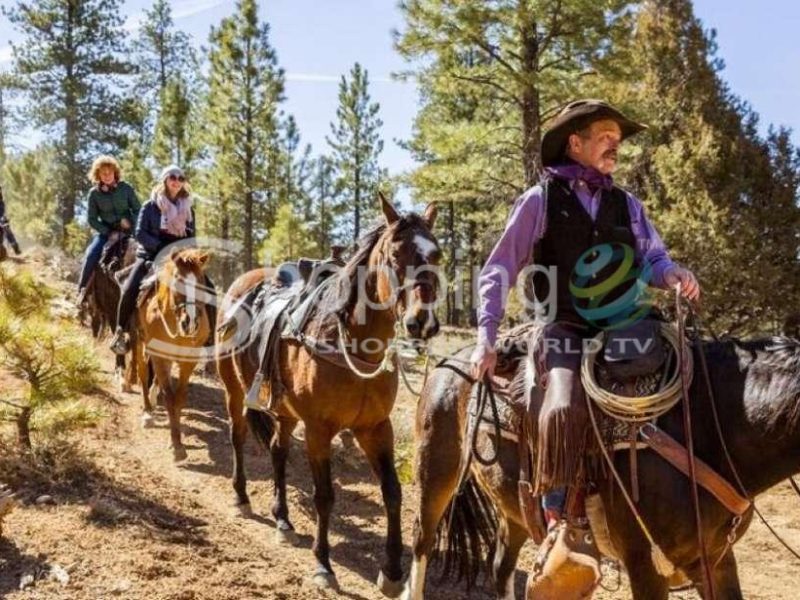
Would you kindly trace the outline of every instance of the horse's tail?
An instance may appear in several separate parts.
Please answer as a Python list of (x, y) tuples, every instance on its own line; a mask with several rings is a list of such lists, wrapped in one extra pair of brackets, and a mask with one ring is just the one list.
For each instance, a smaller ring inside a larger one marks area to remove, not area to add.
[(246, 409), (246, 418), (250, 429), (254, 436), (258, 441), (266, 450), (270, 449), (271, 442), (275, 433), (275, 424), (273, 418), (268, 414), (259, 410)]
[(454, 575), (458, 581), (465, 579), (468, 588), (472, 587), (482, 571), (488, 576), (491, 571), (489, 566), (493, 563), (498, 523), (496, 512), (489, 498), (469, 474), (460, 491), (452, 499), (437, 529), (435, 549), (432, 558), (433, 562), (443, 561), (441, 568), (441, 579), (449, 578)]

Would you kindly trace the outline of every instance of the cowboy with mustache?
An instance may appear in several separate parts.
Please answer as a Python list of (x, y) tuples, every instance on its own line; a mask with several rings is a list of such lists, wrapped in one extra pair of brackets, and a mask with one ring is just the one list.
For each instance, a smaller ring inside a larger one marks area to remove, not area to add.
[[(566, 105), (542, 137), (541, 156), (545, 171), (541, 182), (518, 197), (502, 235), (485, 264), (479, 279), (480, 305), (478, 343), (472, 358), (472, 375), (479, 380), (493, 373), (497, 360), (495, 342), (507, 294), (522, 269), (531, 263), (555, 273), (554, 282), (533, 278), (535, 299), (550, 297), (549, 315), (537, 309), (537, 317), (545, 323), (539, 343), (540, 387), (544, 388), (543, 396), (529, 392), (528, 417), (536, 434), (533, 470), (533, 493), (541, 499), (548, 535), (540, 561), (539, 577), (529, 589), (529, 598), (561, 597), (558, 579), (559, 565), (549, 563), (564, 559), (568, 552), (546, 552), (564, 541), (568, 528), (589, 529), (583, 508), (583, 456), (588, 430), (588, 417), (580, 375), (583, 341), (598, 334), (597, 323), (586, 321), (570, 290), (570, 279), (577, 263), (593, 255), (595, 246), (621, 244), (634, 249), (636, 269), (645, 267), (650, 274), (649, 285), (664, 289), (680, 286), (681, 294), (693, 301), (700, 297), (698, 281), (690, 271), (673, 262), (638, 198), (614, 184), (611, 176), (617, 167), (619, 147), (624, 140), (646, 128), (600, 100), (579, 100)], [(596, 577), (589, 568), (588, 578)]]

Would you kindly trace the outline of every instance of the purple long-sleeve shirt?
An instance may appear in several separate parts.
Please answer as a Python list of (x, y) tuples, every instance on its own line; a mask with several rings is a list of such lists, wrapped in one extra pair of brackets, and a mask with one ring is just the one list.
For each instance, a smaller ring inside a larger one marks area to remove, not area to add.
[[(517, 200), (508, 219), (504, 232), (494, 248), (482, 270), (479, 279), (480, 310), (478, 318), (479, 340), (494, 346), (498, 328), (504, 314), (508, 292), (515, 285), (518, 275), (531, 258), (534, 246), (544, 235), (547, 224), (545, 202), (541, 185), (536, 185), (521, 195)], [(646, 216), (642, 203), (630, 193), (626, 193), (632, 231), (636, 241), (635, 253), (640, 265), (647, 261), (652, 267), (651, 285), (662, 288), (666, 287), (664, 279), (667, 272), (676, 266), (670, 257), (658, 233)], [(595, 220), (602, 197), (602, 186), (594, 187), (600, 182), (607, 187), (611, 185), (610, 177), (600, 179), (595, 171), (592, 178), (588, 177), (589, 171), (575, 164), (547, 168), (550, 175), (566, 180), (591, 218)], [(591, 179), (591, 186), (586, 180)]]

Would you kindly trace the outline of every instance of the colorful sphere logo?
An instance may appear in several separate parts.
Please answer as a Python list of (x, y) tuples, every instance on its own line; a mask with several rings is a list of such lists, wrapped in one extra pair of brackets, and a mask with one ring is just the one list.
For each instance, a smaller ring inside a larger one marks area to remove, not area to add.
[(635, 264), (635, 254), (633, 248), (625, 244), (615, 242), (593, 246), (580, 256), (570, 276), (569, 288), (573, 298), (573, 305), (580, 316), (589, 323), (599, 328), (609, 330), (622, 328), (645, 317), (653, 304), (646, 290), (652, 274), (652, 266), (646, 260), (639, 268)]

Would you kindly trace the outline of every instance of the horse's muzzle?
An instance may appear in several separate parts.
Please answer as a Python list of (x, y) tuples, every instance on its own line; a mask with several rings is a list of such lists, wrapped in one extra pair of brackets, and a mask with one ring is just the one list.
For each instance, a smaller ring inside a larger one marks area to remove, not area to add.
[(189, 315), (184, 313), (179, 320), (179, 330), (180, 334), (184, 337), (191, 337), (195, 335), (199, 329), (199, 323), (197, 319), (192, 319)]
[(404, 325), (407, 333), (410, 338), (422, 340), (430, 339), (438, 333), (440, 328), (439, 322), (435, 314), (432, 310), (426, 310), (404, 319)]

